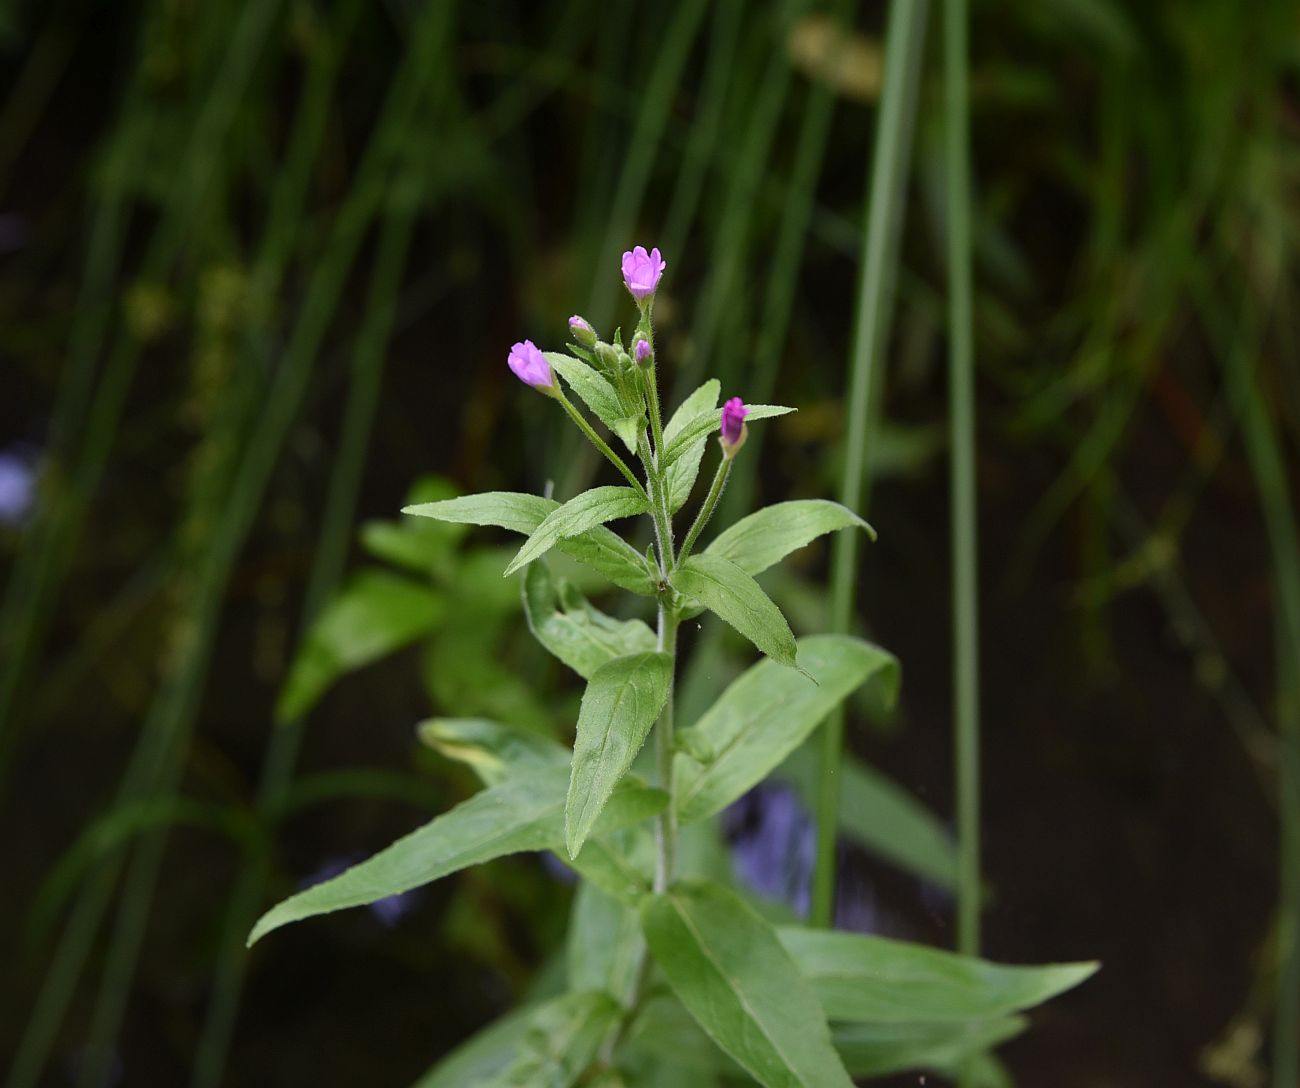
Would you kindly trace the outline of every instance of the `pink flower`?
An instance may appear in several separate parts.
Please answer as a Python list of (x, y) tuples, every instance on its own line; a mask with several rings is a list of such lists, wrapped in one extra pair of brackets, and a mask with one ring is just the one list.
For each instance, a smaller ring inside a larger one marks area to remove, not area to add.
[(633, 357), (638, 366), (646, 366), (650, 360), (652, 354), (652, 350), (648, 341), (643, 338), (638, 338), (635, 342), (633, 348)]
[(542, 353), (531, 340), (525, 340), (512, 346), (508, 360), (508, 364), (513, 373), (522, 381), (540, 391), (548, 392), (554, 387), (554, 376), (551, 366)]
[(724, 444), (730, 446), (738, 446), (743, 439), (744, 422), (749, 410), (739, 397), (732, 397), (724, 403), (721, 413), (721, 438)]
[(656, 248), (647, 253), (643, 246), (637, 246), (632, 250), (624, 253), (622, 259), (622, 273), (626, 287), (639, 304), (654, 294), (667, 263), (661, 259), (660, 251)]
[(589, 322), (579, 315), (573, 315), (568, 320), (569, 327), (576, 342), (588, 348), (594, 347), (597, 341), (596, 332)]

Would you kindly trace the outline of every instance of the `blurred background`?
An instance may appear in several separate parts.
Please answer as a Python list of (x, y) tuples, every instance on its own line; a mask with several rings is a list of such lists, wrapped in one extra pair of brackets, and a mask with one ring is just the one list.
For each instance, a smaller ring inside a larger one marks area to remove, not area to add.
[[(12, 0), (0, 8), (0, 811), (5, 829), (0, 1057), (10, 1085), (400, 1085), (552, 975), (572, 887), (545, 857), (508, 858), (395, 900), (291, 928), (245, 953), (248, 924), (272, 901), (365, 855), (471, 792), (471, 776), (417, 741), (414, 724), (435, 713), (499, 717), (563, 735), (579, 690), (527, 637), (500, 534), (400, 524), (407, 499), (497, 488), (573, 494), (597, 473), (550, 406), (511, 378), (504, 361), (515, 339), (560, 348), (573, 311), (607, 334), (635, 320), (617, 275), (623, 249), (658, 244), (669, 263), (656, 311), (673, 401), (714, 373), (728, 395), (800, 407), (750, 439), (724, 517), (762, 500), (837, 495), (888, 3), (361, 0)], [(1300, 810), (1278, 787), (1300, 738), (1300, 551), (1293, 514), (1299, 473), (1300, 11), (1294, 2), (1051, 0), (1013, 4), (971, 3), (971, 102), (987, 956), (1016, 963), (1100, 958), (1100, 975), (1042, 1010), (1000, 1056), (1024, 1086), (1269, 1084), (1282, 887), (1300, 865), (1278, 845)], [(943, 92), (937, 9), (916, 63), (892, 324), (868, 428), (869, 515), (881, 539), (860, 553), (859, 621), (904, 664), (901, 709), (890, 718), (857, 704), (847, 730), (864, 788), (884, 806), (843, 829), (839, 924), (952, 947), (952, 720)], [(728, 812), (724, 828), (740, 878), (797, 912), (805, 904), (812, 829), (796, 772)], [(827, 548), (814, 545), (766, 582), (800, 634), (827, 628)], [(746, 660), (745, 649), (706, 629), (683, 687), (687, 721)]]

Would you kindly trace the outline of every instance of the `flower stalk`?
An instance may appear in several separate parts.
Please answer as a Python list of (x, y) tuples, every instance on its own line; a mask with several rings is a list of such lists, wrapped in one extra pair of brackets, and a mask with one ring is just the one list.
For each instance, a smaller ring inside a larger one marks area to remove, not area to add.
[(555, 383), (553, 395), (561, 404), (570, 417), (584, 434), (624, 477), (638, 494), (650, 504), (651, 500), (644, 487), (624, 461), (600, 436), (565, 395), (559, 383)]

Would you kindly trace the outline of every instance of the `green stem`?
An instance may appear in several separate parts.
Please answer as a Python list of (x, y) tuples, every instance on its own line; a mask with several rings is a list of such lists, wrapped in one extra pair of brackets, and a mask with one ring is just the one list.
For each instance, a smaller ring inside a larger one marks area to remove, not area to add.
[[(673, 880), (675, 868), (677, 827), (673, 770), (674, 746), (674, 685), (670, 682), (669, 694), (655, 730), (656, 754), (660, 783), (668, 795), (668, 803), (658, 822), (657, 833), (657, 854), (654, 887), (656, 893), (665, 892)], [(658, 614), (658, 649), (672, 657), (675, 671), (676, 657), (676, 636), (679, 621), (666, 600), (661, 597)]]
[(644, 433), (639, 440), (639, 454), (646, 469), (650, 495), (651, 511), (658, 545), (661, 576), (666, 579), (675, 566), (671, 516), (668, 506), (665, 480), (658, 470)]
[(620, 458), (598, 434), (590, 424), (565, 396), (557, 381), (554, 395), (572, 419), (592, 443), (618, 470), (628, 481), (633, 488), (647, 503), (651, 501), (644, 487), (624, 461)]
[(700, 533), (712, 516), (724, 490), (735, 459), (725, 455), (718, 467), (709, 492), (697, 515), (683, 543), (676, 560), (676, 565), (680, 566), (689, 555)]
[[(907, 168), (910, 161), (916, 96), (923, 53), (927, 0), (916, 0), (892, 6), (886, 40), (885, 81), (873, 150), (860, 283), (847, 408), (846, 455), (840, 497), (842, 504), (865, 513), (864, 493), (867, 438), (876, 412), (875, 404), (883, 351), (888, 339), (900, 229), (904, 218)], [(824, 928), (832, 923), (835, 881), (835, 850), (839, 808), (839, 769), (842, 756), (844, 724), (843, 711), (836, 710), (823, 726), (817, 813), (817, 845), (812, 894), (811, 922)], [(857, 534), (840, 533), (834, 542), (831, 602), (833, 633), (847, 633), (851, 626), (857, 579)]]
[(967, 13), (965, 0), (945, 0), (944, 19), (947, 209), (948, 219), (951, 470), (956, 797), (958, 842), (958, 949), (971, 956), (978, 953), (980, 944), (978, 607), (976, 577), (977, 537), (975, 481), (972, 284), (967, 41)]

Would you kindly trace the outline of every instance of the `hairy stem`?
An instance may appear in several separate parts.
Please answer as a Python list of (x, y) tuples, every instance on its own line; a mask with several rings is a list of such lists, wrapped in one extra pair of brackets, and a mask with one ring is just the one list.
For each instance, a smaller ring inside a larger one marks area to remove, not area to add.
[(592, 443), (624, 477), (638, 494), (649, 503), (651, 501), (644, 487), (627, 465), (597, 433), (590, 424), (565, 396), (558, 382), (555, 387), (555, 397), (562, 405), (570, 417)]
[(700, 533), (712, 516), (724, 490), (733, 465), (733, 457), (724, 456), (715, 474), (710, 490), (693, 523), (683, 543), (675, 563), (680, 566), (689, 555)]
[[(660, 893), (666, 891), (674, 877), (677, 828), (673, 771), (674, 745), (674, 685), (671, 680), (668, 697), (655, 729), (656, 754), (660, 783), (668, 795), (668, 804), (659, 818), (657, 829), (657, 852), (654, 891)], [(676, 654), (676, 635), (679, 622), (666, 600), (661, 598), (658, 614), (658, 648), (672, 657), (675, 674)]]

